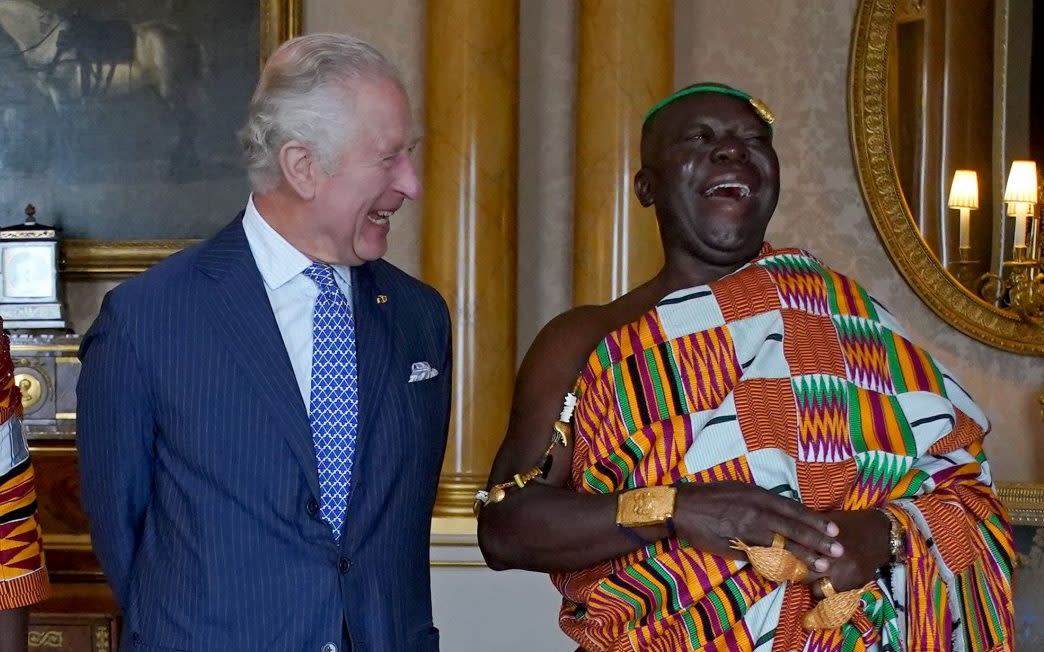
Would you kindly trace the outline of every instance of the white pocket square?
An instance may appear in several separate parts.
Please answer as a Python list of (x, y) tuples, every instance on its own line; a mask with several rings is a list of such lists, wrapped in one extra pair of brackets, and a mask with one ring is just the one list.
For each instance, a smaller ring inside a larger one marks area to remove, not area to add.
[(434, 377), (438, 375), (438, 370), (434, 368), (427, 362), (422, 361), (412, 363), (411, 368), (411, 372), (408, 381), (410, 383), (426, 380)]

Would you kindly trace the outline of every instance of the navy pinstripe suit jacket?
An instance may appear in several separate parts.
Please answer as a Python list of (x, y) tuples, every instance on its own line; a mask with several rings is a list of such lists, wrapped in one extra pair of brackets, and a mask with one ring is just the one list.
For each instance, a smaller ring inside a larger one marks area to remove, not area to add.
[[(438, 651), (438, 632), (432, 623), (429, 572), (430, 520), (447, 433), (450, 392), (450, 333), (447, 306), (437, 292), (382, 260), (354, 268), (352, 281), (360, 373), (361, 428), (344, 533), (337, 545), (315, 512), (319, 484), (308, 417), (260, 275), (247, 244), (240, 216), (214, 238), (172, 257), (111, 291), (81, 346), (82, 371), (78, 388), (78, 434), (83, 498), (95, 548), (125, 616), (121, 650), (315, 651), (332, 641), (340, 650), (345, 625), (354, 651)], [(427, 361), (440, 372), (433, 379), (408, 383), (412, 362)]]

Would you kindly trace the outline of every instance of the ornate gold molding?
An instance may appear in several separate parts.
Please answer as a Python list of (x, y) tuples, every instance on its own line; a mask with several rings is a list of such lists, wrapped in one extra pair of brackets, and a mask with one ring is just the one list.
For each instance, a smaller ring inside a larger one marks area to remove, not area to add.
[(1013, 524), (1031, 526), (1044, 526), (1044, 484), (1034, 483), (999, 483), (997, 490), (999, 496), (1009, 511)]
[(992, 306), (970, 293), (945, 271), (918, 231), (914, 220), (902, 194), (892, 153), (887, 120), (887, 76), (889, 38), (896, 16), (896, 0), (861, 0), (856, 17), (849, 70), (848, 114), (854, 161), (862, 193), (871, 217), (887, 252), (906, 281), (928, 306), (945, 321), (967, 335), (995, 347), (1016, 353), (1044, 355), (1044, 329), (1019, 319), (1015, 314)]
[(121, 241), (78, 239), (73, 239), (62, 242), (63, 271), (66, 277), (81, 278), (85, 277), (98, 278), (123, 278), (141, 272), (170, 255), (196, 242), (195, 240), (131, 240)]

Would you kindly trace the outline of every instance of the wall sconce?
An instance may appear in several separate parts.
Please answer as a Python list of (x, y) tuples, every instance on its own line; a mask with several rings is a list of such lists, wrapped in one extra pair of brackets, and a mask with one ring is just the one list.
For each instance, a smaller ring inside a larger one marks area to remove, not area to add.
[(960, 257), (962, 261), (968, 261), (971, 248), (970, 243), (970, 211), (979, 209), (979, 195), (976, 171), (959, 169), (955, 171), (948, 199), (948, 207), (952, 209), (958, 209), (960, 213), (959, 231), (960, 235), (959, 245)]
[[(1004, 202), (1008, 204), (1009, 214), (1014, 214), (1015, 218), (1013, 259), (1018, 262), (1027, 258), (1027, 231), (1028, 222), (1032, 222), (1033, 240), (1036, 239), (1037, 232), (1034, 208), (1037, 203), (1037, 171), (1035, 161), (1017, 160), (1012, 162), (1004, 194)], [(1028, 257), (1036, 258), (1036, 242), (1031, 242), (1033, 246)]]
[[(1035, 161), (1017, 160), (1012, 162), (1004, 194), (1008, 215), (1015, 217), (1012, 260), (1004, 260), (1002, 275), (986, 274), (981, 278), (980, 294), (990, 300), (1004, 303), (1024, 320), (1044, 325), (1044, 275), (1041, 271), (1040, 232), (1039, 218), (1034, 214), (1038, 201), (1037, 171)], [(989, 286), (993, 292), (986, 291)]]

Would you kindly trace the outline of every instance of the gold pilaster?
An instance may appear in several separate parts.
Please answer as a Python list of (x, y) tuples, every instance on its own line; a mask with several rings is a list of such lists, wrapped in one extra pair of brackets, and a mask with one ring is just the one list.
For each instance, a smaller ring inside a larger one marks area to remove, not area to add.
[(447, 298), (453, 323), (454, 362), (453, 403), (448, 447), (435, 512), (436, 516), (470, 516), (473, 492), (484, 484), (497, 447), (503, 435), (510, 406), (515, 364), (516, 299), (516, 216), (519, 10), (517, 2), (478, 0), (429, 0), (427, 16), (425, 155), (421, 275)]
[(581, 0), (579, 14), (579, 55), (577, 117), (574, 269), (574, 304), (603, 303), (619, 296), (654, 274), (663, 263), (655, 214), (640, 207), (633, 193), (633, 178), (640, 165), (639, 148), (642, 117), (652, 104), (669, 93), (673, 83), (673, 9), (671, 0)]

